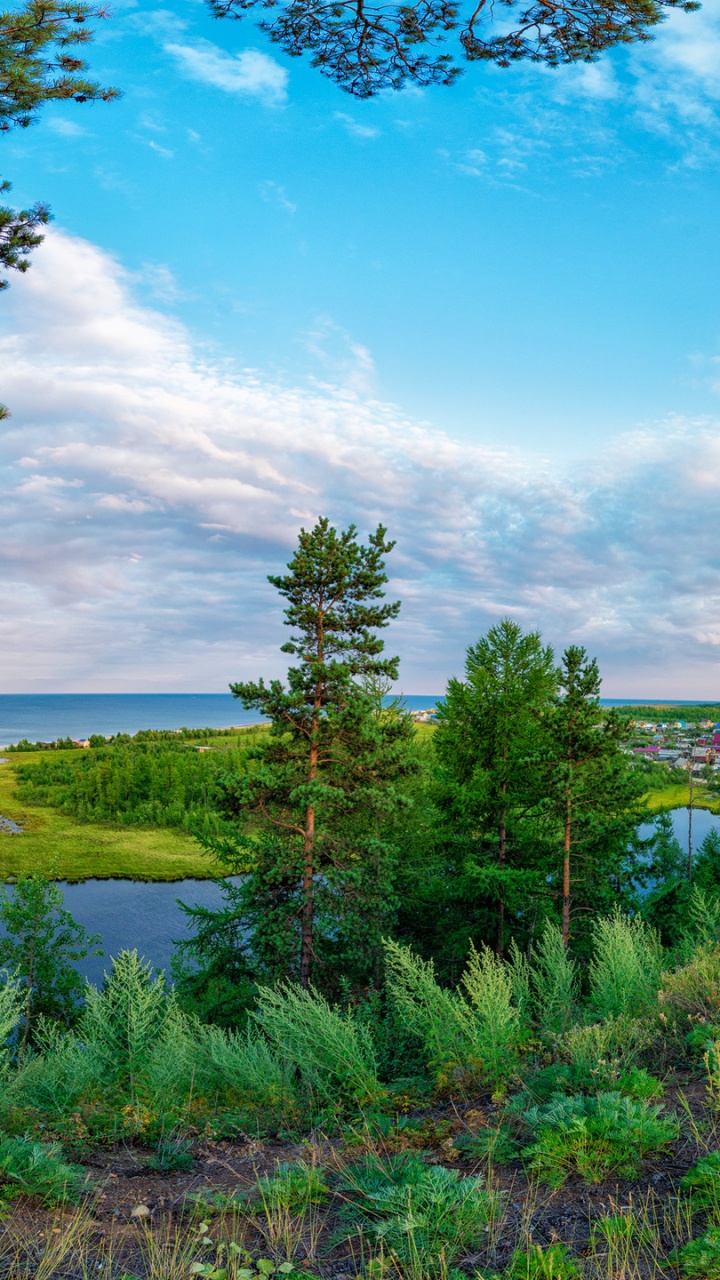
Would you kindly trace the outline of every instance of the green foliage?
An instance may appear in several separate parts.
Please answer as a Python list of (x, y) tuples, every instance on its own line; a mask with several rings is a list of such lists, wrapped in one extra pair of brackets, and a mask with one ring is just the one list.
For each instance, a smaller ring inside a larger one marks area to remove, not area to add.
[(46, 1025), (41, 1022), (36, 1030), (34, 1053), (24, 1057), (21, 1066), (7, 1082), (0, 1098), (0, 1114), (10, 1118), (16, 1110), (22, 1114), (28, 1109), (43, 1117), (44, 1122), (50, 1117), (54, 1121), (71, 1111), (81, 1098), (91, 1096), (102, 1082), (102, 1066), (75, 1035), (67, 1035), (55, 1024)]
[(488, 1191), (481, 1176), (462, 1177), (459, 1172), (435, 1165), (429, 1166), (416, 1156), (404, 1154), (382, 1161), (373, 1157), (346, 1170), (339, 1186), (345, 1203), (342, 1220), (359, 1231), (402, 1264), (415, 1264), (432, 1269), (440, 1260), (451, 1261), (462, 1251), (476, 1247), (483, 1241), (485, 1228), (497, 1213), (498, 1195)]
[(560, 1187), (571, 1173), (578, 1172), (587, 1183), (600, 1182), (611, 1174), (623, 1177), (637, 1176), (642, 1158), (652, 1152), (660, 1151), (677, 1137), (679, 1130), (677, 1121), (662, 1115), (660, 1107), (614, 1093), (600, 1093), (595, 1097), (557, 1096), (548, 1103), (525, 1112), (524, 1121), (534, 1134), (534, 1141), (522, 1151), (530, 1169), (552, 1186)]
[(594, 953), (590, 966), (591, 1003), (597, 1016), (603, 1019), (642, 1015), (656, 1003), (662, 959), (662, 952), (656, 933), (640, 918), (630, 919), (617, 910), (611, 916), (597, 920), (593, 928)]
[(647, 1072), (646, 1068), (632, 1067), (620, 1075), (617, 1085), (618, 1091), (627, 1096), (635, 1098), (657, 1099), (663, 1096), (665, 1089), (661, 1081)]
[(293, 1063), (275, 1052), (266, 1038), (257, 1034), (250, 1028), (243, 1032), (228, 1032), (213, 1026), (197, 1028), (197, 1050), (192, 1064), (198, 1085), (212, 1094), (227, 1095), (243, 1110), (262, 1122), (262, 1128), (282, 1128), (297, 1114), (298, 1102)]
[(520, 1049), (526, 1034), (518, 1009), (513, 1003), (514, 993), (511, 969), (485, 948), (479, 953), (472, 950), (462, 982), (468, 995), (444, 990), (436, 983), (432, 962), (425, 962), (397, 943), (386, 941), (387, 981), (401, 1020), (421, 1041), (428, 1065), (441, 1087), (481, 1082), (495, 1091), (502, 1092), (518, 1065)]
[(683, 1178), (680, 1184), (681, 1190), (690, 1197), (693, 1211), (708, 1210), (716, 1221), (720, 1220), (720, 1152), (714, 1151), (699, 1160), (695, 1166)]
[(134, 950), (122, 952), (114, 959), (101, 991), (89, 985), (86, 991), (86, 1003), (80, 1031), (89, 1051), (102, 1068), (104, 1080), (128, 1089), (132, 1096), (153, 1055), (164, 1042), (175, 1011), (172, 997), (168, 997), (162, 972), (153, 979), (151, 967), (145, 964)]
[(707, 1024), (713, 1026), (720, 1023), (720, 946), (716, 945), (698, 947), (688, 962), (663, 973), (659, 995), (661, 1015), (665, 1020), (668, 1029), (673, 1029), (685, 1036), (694, 1024)]
[(16, 979), (6, 973), (0, 976), (3, 980), (0, 984), (0, 1079), (7, 1068), (9, 1058), (8, 1039), (20, 1022), (25, 1004), (25, 995)]
[[(572, 645), (564, 652), (558, 674), (558, 691), (544, 720), (547, 735), (544, 777), (548, 811), (557, 826), (554, 883), (562, 894), (562, 935), (565, 946), (569, 944), (572, 923), (580, 908), (589, 908), (594, 915), (615, 900), (621, 883), (629, 893), (633, 885), (628, 873), (634, 861), (630, 840), (639, 819), (638, 805), (641, 786), (621, 748), (629, 725), (615, 711), (605, 712), (600, 708), (599, 697), (601, 682), (597, 663), (580, 647)], [(605, 883), (611, 893), (605, 897)], [(600, 874), (598, 860), (604, 865)]]
[(57, 1143), (43, 1143), (24, 1137), (11, 1137), (0, 1134), (0, 1200), (23, 1194), (36, 1198), (46, 1205), (78, 1201), (83, 1170), (66, 1163), (63, 1158), (62, 1147)]
[(468, 1160), (485, 1160), (489, 1165), (509, 1163), (519, 1155), (519, 1146), (514, 1131), (506, 1124), (500, 1124), (480, 1129), (477, 1133), (463, 1132), (454, 1139), (453, 1146)]
[(587, 1025), (579, 1025), (569, 1028), (558, 1044), (558, 1054), (571, 1068), (571, 1076), (574, 1087), (585, 1090), (601, 1087), (616, 1087), (620, 1076), (636, 1067), (639, 1055), (653, 1039), (653, 1033), (645, 1022), (626, 1017), (621, 1017)]
[(677, 1251), (671, 1260), (678, 1264), (681, 1275), (691, 1280), (720, 1280), (720, 1227), (712, 1227), (701, 1236), (693, 1240)]
[(510, 969), (484, 945), (479, 953), (472, 947), (463, 981), (471, 1007), (473, 1038), (476, 1056), (481, 1065), (482, 1078), (496, 1091), (502, 1092), (519, 1065), (519, 1048), (526, 1037), (518, 1009), (513, 1002), (514, 992)]
[(239, 776), (246, 769), (246, 754), (241, 752), (199, 753), (170, 734), (165, 741), (134, 740), (124, 745), (107, 745), (79, 752), (72, 757), (47, 755), (38, 762), (22, 764), (17, 769), (20, 799), (31, 804), (45, 804), (85, 822), (106, 822), (118, 826), (174, 827), (194, 832), (209, 832), (216, 829), (209, 815), (217, 779), (230, 768)]
[(242, 777), (229, 773), (221, 781), (216, 806), (222, 823), (218, 834), (203, 841), (225, 869), (248, 874), (234, 899), (250, 942), (248, 951), (253, 976), (260, 979), (298, 978), (305, 989), (313, 979), (335, 995), (343, 977), (363, 985), (378, 974), (381, 934), (391, 927), (397, 903), (393, 885), (398, 851), (392, 838), (395, 814), (408, 806), (407, 781), (417, 773), (412, 722), (399, 706), (383, 707), (382, 694), (397, 675), (397, 659), (382, 656), (383, 642), (377, 633), (397, 615), (399, 603), (381, 603), (387, 578), (383, 559), (393, 548), (381, 526), (361, 545), (354, 526), (340, 533), (322, 517), (311, 531), (302, 530), (286, 575), (268, 579), (286, 599), (285, 621), (294, 631), (282, 649), (298, 659), (288, 672), (287, 687), (278, 680), (236, 683), (230, 688), (245, 706), (271, 719), (270, 730), (249, 754), (249, 771)]
[(323, 1171), (302, 1161), (292, 1163), (280, 1163), (273, 1175), (258, 1177), (256, 1190), (263, 1208), (273, 1210), (282, 1209), (294, 1214), (303, 1214), (313, 1205), (323, 1204), (328, 1198), (329, 1192)]
[(577, 966), (563, 943), (561, 929), (547, 921), (540, 939), (532, 955), (531, 979), (533, 1002), (536, 1023), (540, 1032), (545, 1038), (559, 1035), (566, 1030), (575, 1013), (578, 993), (578, 979)]
[(483, 901), (482, 935), (494, 938), (499, 952), (505, 948), (507, 928), (518, 928), (518, 915), (542, 889), (542, 875), (538, 878), (533, 856), (538, 836), (537, 825), (545, 796), (536, 762), (542, 752), (541, 716), (557, 685), (552, 652), (537, 632), (523, 633), (519, 625), (506, 617), (466, 651), (465, 680), (450, 679), (445, 701), (438, 709), (438, 724), (433, 741), (439, 764), (439, 797), (449, 844), (461, 851), (462, 895)]
[(372, 1041), (365, 1027), (332, 1006), (317, 992), (285, 984), (275, 988), (260, 988), (257, 1007), (252, 1014), (253, 1020), (262, 1028), (279, 1060), (292, 1064), (310, 1098), (322, 1107), (347, 1104), (374, 1105), (386, 1095), (377, 1078), (377, 1069)]
[(547, 1102), (554, 1094), (569, 1093), (578, 1088), (573, 1070), (569, 1064), (560, 1062), (554, 1062), (530, 1075), (524, 1082), (524, 1091), (536, 1103)]
[(407, 948), (391, 940), (385, 940), (385, 949), (387, 980), (391, 997), (401, 1021), (420, 1041), (429, 1067), (439, 1080), (445, 1080), (455, 1071), (474, 1068), (474, 1051), (469, 1014), (465, 1001), (455, 993), (440, 987), (435, 978), (433, 962), (420, 959)]
[(508, 1280), (579, 1280), (581, 1271), (577, 1261), (572, 1258), (565, 1244), (557, 1243), (544, 1247), (534, 1245), (527, 1251), (514, 1251), (507, 1273)]
[(189, 1140), (176, 1133), (160, 1137), (155, 1153), (148, 1160), (148, 1167), (159, 1172), (168, 1173), (187, 1171), (192, 1168), (194, 1163)]
[(25, 987), (23, 1018), (24, 1023), (20, 1041), (22, 1052), (32, 1041), (35, 1023), (39, 1016), (69, 1024), (75, 1020), (84, 984), (73, 964), (90, 954), (103, 955), (98, 948), (99, 936), (88, 934), (63, 907), (64, 899), (61, 889), (40, 871), (20, 878), (11, 889), (0, 889), (0, 922), (6, 931), (0, 939), (0, 964), (12, 971)]
[[(46, 205), (37, 203), (27, 210), (16, 210), (6, 206), (0, 206), (0, 265), (6, 269), (15, 269), (23, 274), (29, 267), (28, 255), (45, 239), (38, 229), (50, 222), (50, 212)], [(12, 189), (10, 181), (0, 181), (0, 195), (4, 195)], [(8, 287), (8, 281), (0, 279), (0, 291)], [(0, 418), (7, 416), (7, 409), (0, 413)]]

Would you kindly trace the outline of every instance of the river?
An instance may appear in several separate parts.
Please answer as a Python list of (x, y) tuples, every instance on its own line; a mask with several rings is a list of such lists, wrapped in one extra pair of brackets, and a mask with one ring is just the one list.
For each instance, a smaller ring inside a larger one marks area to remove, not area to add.
[(178, 904), (178, 899), (188, 904), (215, 908), (221, 905), (221, 892), (217, 883), (206, 880), (188, 879), (172, 882), (150, 882), (121, 879), (91, 879), (78, 883), (59, 882), (65, 898), (65, 905), (77, 922), (89, 932), (100, 934), (105, 957), (89, 957), (78, 966), (84, 977), (100, 985), (111, 958), (124, 949), (137, 949), (140, 955), (155, 968), (165, 969), (168, 973), (174, 942), (188, 936), (186, 917)]

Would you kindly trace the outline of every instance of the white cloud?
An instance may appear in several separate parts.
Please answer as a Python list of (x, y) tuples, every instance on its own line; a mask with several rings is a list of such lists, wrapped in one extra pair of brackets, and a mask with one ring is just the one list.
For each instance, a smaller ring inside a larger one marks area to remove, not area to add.
[(264, 53), (254, 50), (246, 50), (232, 56), (205, 39), (198, 39), (192, 44), (165, 43), (164, 48), (175, 60), (181, 72), (188, 78), (220, 89), (228, 93), (250, 98), (258, 98), (265, 106), (281, 106), (286, 102), (288, 73), (280, 64)]
[(261, 196), (266, 202), (274, 204), (292, 214), (296, 213), (297, 205), (288, 198), (285, 188), (271, 179), (260, 184), (260, 192)]
[[(113, 260), (91, 245), (52, 229), (27, 276), (13, 283), (0, 312), (3, 395), (14, 415), (0, 430), (5, 478), (0, 532), (0, 637), (5, 689), (223, 688), (230, 678), (280, 671), (281, 606), (265, 575), (287, 561), (299, 528), (323, 513), (366, 530), (382, 519), (399, 542), (391, 560), (392, 588), (405, 602), (389, 644), (402, 655), (404, 688), (436, 693), (461, 665), (465, 647), (504, 612), (541, 629), (556, 645), (578, 640), (598, 655), (612, 691), (630, 696), (717, 696), (720, 691), (720, 563), (712, 514), (720, 494), (720, 437), (716, 423), (672, 421), (629, 437), (614, 449), (560, 475), (538, 457), (459, 443), (446, 433), (410, 421), (396, 408), (371, 398), (350, 366), (335, 386), (283, 386), (206, 362), (174, 321), (133, 301), (129, 278)], [(333, 329), (328, 321), (312, 339), (325, 351)], [(370, 360), (369, 352), (350, 342), (358, 368)]]
[(74, 121), (60, 116), (47, 118), (45, 122), (46, 126), (53, 132), (63, 137), (72, 138), (83, 137), (87, 136), (87, 130)]
[(353, 117), (343, 112), (335, 111), (335, 119), (341, 122), (347, 131), (351, 136), (366, 140), (375, 138), (379, 136), (380, 130), (376, 127), (359, 123)]

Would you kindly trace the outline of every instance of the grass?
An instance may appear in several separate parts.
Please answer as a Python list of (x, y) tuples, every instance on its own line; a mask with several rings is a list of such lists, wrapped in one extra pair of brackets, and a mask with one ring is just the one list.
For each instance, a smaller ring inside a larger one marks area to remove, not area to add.
[[(657, 790), (650, 791), (644, 798), (645, 807), (652, 813), (682, 807), (688, 807), (690, 798), (688, 785), (683, 784), (672, 784)], [(720, 813), (720, 796), (711, 796), (706, 793), (699, 782), (695, 782), (693, 788), (693, 807), (699, 809), (705, 809), (715, 813)]]
[(34, 806), (21, 803), (15, 798), (16, 780), (14, 764), (38, 761), (43, 754), (39, 752), (8, 757), (8, 763), (0, 765), (0, 815), (10, 819), (23, 828), (22, 835), (0, 832), (0, 880), (6, 880), (35, 868), (44, 868), (56, 859), (63, 878), (74, 882), (90, 878), (123, 878), (153, 881), (175, 881), (186, 877), (209, 878), (213, 868), (194, 839), (186, 833), (172, 829), (115, 828), (98, 824), (81, 823), (48, 807)]

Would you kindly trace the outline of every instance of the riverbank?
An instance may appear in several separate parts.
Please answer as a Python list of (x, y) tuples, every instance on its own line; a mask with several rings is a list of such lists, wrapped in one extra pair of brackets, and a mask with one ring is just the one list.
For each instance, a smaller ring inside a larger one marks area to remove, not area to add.
[[(0, 813), (21, 828), (20, 834), (0, 831), (0, 880), (6, 880), (34, 869), (44, 869), (56, 861), (61, 878), (71, 881), (114, 878), (151, 881), (174, 881), (188, 878), (205, 879), (213, 874), (212, 866), (193, 837), (174, 829), (115, 828), (97, 824), (79, 822), (50, 808), (20, 803), (15, 796), (17, 781), (14, 769), (9, 761), (0, 765)], [(28, 761), (33, 758), (29, 753), (12, 759)]]
[[(49, 807), (20, 802), (16, 797), (17, 779), (14, 766), (40, 759), (45, 753), (27, 753), (9, 756), (0, 766), (0, 816), (21, 829), (20, 834), (0, 823), (0, 881), (7, 880), (35, 868), (46, 868), (53, 862), (57, 863), (61, 878), (73, 882), (95, 879), (121, 879), (161, 882), (211, 878), (214, 868), (192, 836), (175, 828), (116, 827), (94, 823), (80, 822)], [(649, 818), (658, 812), (684, 808), (690, 803), (688, 785), (674, 784), (646, 794), (645, 802)], [(693, 787), (693, 806), (720, 815), (720, 796), (709, 796), (700, 783)], [(238, 739), (211, 739), (207, 744), (221, 750), (236, 746), (249, 733), (246, 728)], [(417, 725), (416, 731), (421, 739), (429, 739), (435, 728), (430, 725)]]

